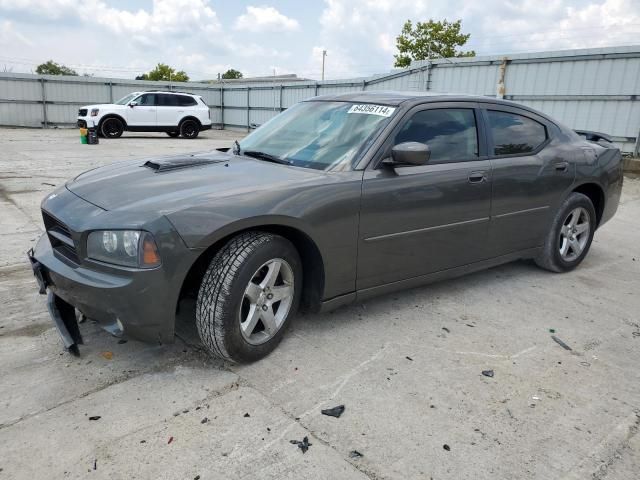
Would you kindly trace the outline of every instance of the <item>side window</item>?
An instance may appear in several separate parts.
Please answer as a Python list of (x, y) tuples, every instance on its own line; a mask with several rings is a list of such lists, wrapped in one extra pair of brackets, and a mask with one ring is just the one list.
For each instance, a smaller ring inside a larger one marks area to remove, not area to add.
[(427, 144), (431, 150), (430, 163), (441, 163), (468, 160), (478, 157), (478, 139), (475, 115), (473, 109), (430, 109), (416, 113), (408, 120), (397, 134), (394, 140), (394, 145), (406, 142), (417, 142)]
[(161, 94), (157, 94), (158, 101), (158, 105), (161, 106), (173, 107), (178, 106), (177, 100), (175, 95)]
[(178, 104), (181, 106), (193, 106), (197, 104), (196, 100), (194, 98), (187, 96), (181, 95), (177, 96), (178, 100)]
[(545, 126), (534, 120), (520, 115), (499, 111), (488, 110), (489, 126), (493, 139), (495, 155), (520, 154), (525, 154), (533, 151), (546, 141), (547, 135)]
[(156, 94), (143, 94), (138, 100), (138, 104), (140, 105), (149, 106), (155, 106), (156, 104)]

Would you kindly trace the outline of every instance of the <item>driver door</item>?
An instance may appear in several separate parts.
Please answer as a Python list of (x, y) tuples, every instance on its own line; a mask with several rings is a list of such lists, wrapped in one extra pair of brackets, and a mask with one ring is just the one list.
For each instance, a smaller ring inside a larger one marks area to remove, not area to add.
[(129, 127), (156, 127), (157, 105), (157, 94), (145, 93), (132, 101), (138, 103), (132, 106), (130, 102), (127, 112), (127, 123)]
[[(456, 102), (417, 106), (406, 114), (365, 171), (363, 179), (358, 255), (357, 290), (363, 290), (464, 265), (487, 258), (487, 243), (491, 201), (491, 167), (486, 155), (484, 128), (476, 103)], [(428, 144), (431, 150), (430, 160), (424, 165), (412, 166), (387, 166), (380, 162), (390, 156), (393, 145), (413, 141)]]

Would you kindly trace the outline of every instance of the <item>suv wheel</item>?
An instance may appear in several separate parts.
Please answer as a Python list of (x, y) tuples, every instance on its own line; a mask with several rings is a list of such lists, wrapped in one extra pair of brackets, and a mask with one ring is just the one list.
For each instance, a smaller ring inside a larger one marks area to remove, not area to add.
[(537, 265), (545, 269), (555, 272), (565, 272), (573, 269), (580, 264), (587, 254), (592, 241), (596, 226), (596, 216), (594, 206), (588, 197), (574, 191), (564, 202), (557, 213), (552, 223), (551, 229), (547, 235), (542, 251), (536, 260)]
[(173, 131), (169, 132), (164, 132), (170, 137), (175, 138), (179, 136), (180, 134), (180, 133), (176, 131)]
[(210, 353), (224, 359), (243, 363), (257, 360), (269, 354), (279, 343), (291, 318), (296, 314), (300, 298), (302, 283), (302, 266), (297, 250), (290, 242), (281, 236), (262, 232), (247, 232), (233, 238), (214, 256), (203, 278), (198, 295), (196, 309), (196, 324), (201, 339)]
[(199, 133), (200, 127), (197, 121), (188, 119), (190, 120), (185, 120), (181, 123), (180, 128), (180, 134), (184, 138), (193, 139), (197, 137)]
[(105, 138), (119, 138), (123, 133), (124, 129), (124, 125), (122, 121), (117, 118), (107, 118), (101, 123), (100, 131)]

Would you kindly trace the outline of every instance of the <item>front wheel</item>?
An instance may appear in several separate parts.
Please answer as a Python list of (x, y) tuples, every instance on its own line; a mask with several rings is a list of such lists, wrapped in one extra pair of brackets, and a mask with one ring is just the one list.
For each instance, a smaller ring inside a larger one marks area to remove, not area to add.
[(208, 351), (215, 356), (228, 360), (243, 363), (255, 361), (269, 354), (281, 340), (287, 325), (296, 312), (300, 301), (302, 282), (302, 266), (297, 250), (288, 240), (280, 236), (264, 232), (247, 232), (231, 239), (213, 258), (204, 276), (199, 290), (196, 308), (196, 322), (199, 335)]
[(587, 196), (574, 192), (567, 198), (558, 211), (552, 223), (551, 229), (547, 235), (542, 251), (536, 259), (537, 265), (545, 269), (555, 272), (564, 272), (572, 270), (580, 264), (588, 253), (595, 231), (597, 219), (593, 204)]
[(100, 131), (105, 138), (119, 138), (123, 133), (124, 129), (124, 125), (122, 121), (117, 118), (107, 118), (101, 123)]
[(198, 136), (200, 128), (199, 124), (194, 120), (186, 120), (181, 123), (180, 128), (180, 133), (183, 138), (194, 139)]

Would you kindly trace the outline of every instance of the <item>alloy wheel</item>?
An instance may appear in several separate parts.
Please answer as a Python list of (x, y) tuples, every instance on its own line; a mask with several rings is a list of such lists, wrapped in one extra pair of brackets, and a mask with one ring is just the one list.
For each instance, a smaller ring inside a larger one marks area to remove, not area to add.
[(245, 290), (239, 314), (240, 329), (245, 340), (252, 345), (258, 345), (266, 342), (274, 336), (285, 322), (293, 301), (295, 287), (293, 269), (284, 259), (276, 258), (265, 263), (255, 272)]
[(579, 207), (572, 210), (567, 216), (560, 230), (559, 247), (559, 252), (562, 259), (567, 262), (571, 262), (580, 257), (586, 246), (590, 235), (590, 217), (588, 212), (584, 207)]

